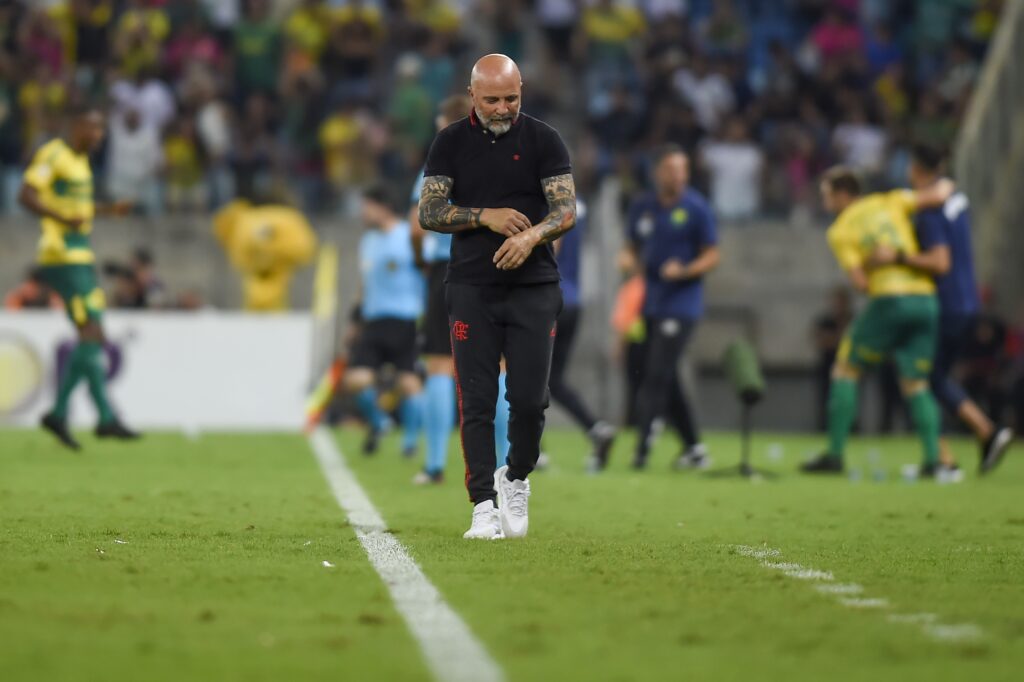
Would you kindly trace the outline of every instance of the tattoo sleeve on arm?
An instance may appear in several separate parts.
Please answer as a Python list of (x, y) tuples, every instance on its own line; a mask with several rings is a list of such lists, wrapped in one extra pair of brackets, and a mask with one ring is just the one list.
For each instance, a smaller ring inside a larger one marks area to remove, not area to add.
[(541, 235), (541, 244), (553, 241), (572, 228), (575, 223), (576, 213), (576, 198), (574, 180), (570, 173), (546, 178), (541, 181), (543, 190), (548, 203), (549, 211), (548, 215), (535, 227)]
[(425, 229), (433, 231), (447, 233), (473, 229), (481, 225), (480, 220), (483, 208), (466, 208), (453, 205), (449, 200), (454, 179), (447, 176), (436, 175), (425, 177), (418, 209), (420, 225)]

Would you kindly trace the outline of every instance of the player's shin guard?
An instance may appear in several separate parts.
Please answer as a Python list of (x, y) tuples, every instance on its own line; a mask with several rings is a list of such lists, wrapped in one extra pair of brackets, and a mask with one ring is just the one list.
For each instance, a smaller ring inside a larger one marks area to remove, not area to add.
[(499, 376), (498, 391), (494, 423), (496, 454), (496, 467), (499, 468), (507, 464), (507, 457), (510, 446), (508, 437), (509, 421), (509, 411), (510, 407), (506, 397), (506, 375), (503, 371)]
[(834, 378), (830, 385), (828, 408), (829, 455), (842, 459), (846, 441), (856, 417), (857, 405), (857, 384), (855, 380), (840, 378)]
[(445, 468), (449, 438), (455, 422), (455, 389), (453, 377), (443, 374), (428, 376), (425, 386), (426, 401), (424, 414), (426, 437), (426, 456), (425, 469), (429, 474), (441, 473)]
[(422, 393), (405, 397), (400, 407), (400, 414), (403, 432), (402, 443), (403, 451), (415, 450), (423, 425), (424, 397)]
[(937, 464), (939, 455), (940, 413), (936, 402), (932, 394), (926, 390), (921, 390), (911, 395), (907, 398), (913, 422), (923, 445), (925, 464)]
[(376, 389), (372, 386), (364, 389), (356, 395), (356, 405), (372, 430), (376, 432), (383, 430), (384, 420), (384, 415), (378, 404), (378, 397)]

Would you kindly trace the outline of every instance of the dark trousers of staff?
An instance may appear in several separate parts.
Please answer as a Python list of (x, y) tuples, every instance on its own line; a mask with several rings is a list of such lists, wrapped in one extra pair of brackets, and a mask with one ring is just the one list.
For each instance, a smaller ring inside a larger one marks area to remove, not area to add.
[(471, 501), (475, 504), (496, 498), (493, 478), (495, 461), (494, 422), (500, 360), (503, 355), (506, 362), (506, 398), (510, 406), (508, 467), (511, 480), (525, 479), (536, 466), (549, 398), (549, 382), (556, 321), (563, 305), (559, 283), (509, 286), (448, 283), (446, 297), (450, 322), (463, 453), (466, 465), (466, 483)]
[(637, 402), (638, 426), (638, 442), (633, 465), (644, 466), (650, 450), (653, 424), (657, 417), (662, 416), (677, 430), (688, 448), (701, 442), (690, 404), (678, 375), (678, 363), (697, 324), (695, 320), (668, 318), (662, 319), (650, 318), (645, 321), (648, 337), (647, 356)]

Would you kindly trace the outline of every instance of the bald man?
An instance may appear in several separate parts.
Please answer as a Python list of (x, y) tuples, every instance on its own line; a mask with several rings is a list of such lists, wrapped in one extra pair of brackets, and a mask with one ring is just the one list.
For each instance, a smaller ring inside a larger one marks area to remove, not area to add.
[[(576, 207), (575, 189), (568, 152), (556, 130), (520, 111), (522, 82), (518, 67), (508, 56), (492, 54), (481, 58), (473, 68), (468, 92), (472, 102), (471, 114), (439, 132), (428, 154), (418, 216), (423, 229), (454, 235), (445, 285), (455, 369), (467, 487), (474, 510), (466, 539), (495, 539), (526, 536), (528, 526), (529, 475), (537, 463), (549, 394), (548, 387), (556, 320), (562, 306), (558, 270), (551, 243), (574, 226)], [(509, 440), (511, 444), (505, 465), (495, 471), (494, 422), (500, 359), (504, 354), (507, 365), (507, 397), (510, 407)]]

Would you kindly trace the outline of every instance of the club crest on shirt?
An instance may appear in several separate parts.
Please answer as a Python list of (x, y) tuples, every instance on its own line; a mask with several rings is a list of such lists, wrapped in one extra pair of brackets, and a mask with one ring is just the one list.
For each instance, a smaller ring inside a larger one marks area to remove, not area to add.
[(680, 332), (681, 326), (678, 320), (670, 318), (664, 320), (661, 324), (661, 331), (664, 336), (674, 336)]
[(681, 229), (687, 221), (688, 217), (688, 213), (685, 209), (678, 207), (671, 212), (670, 219), (673, 227), (677, 229)]
[(654, 227), (654, 220), (650, 213), (644, 213), (640, 218), (637, 224), (637, 230), (639, 235), (644, 238), (648, 237), (653, 233)]

